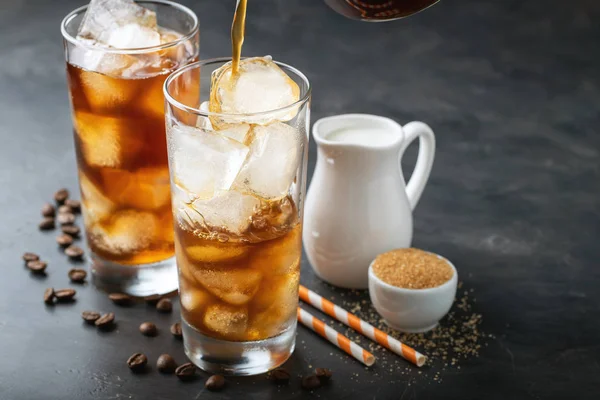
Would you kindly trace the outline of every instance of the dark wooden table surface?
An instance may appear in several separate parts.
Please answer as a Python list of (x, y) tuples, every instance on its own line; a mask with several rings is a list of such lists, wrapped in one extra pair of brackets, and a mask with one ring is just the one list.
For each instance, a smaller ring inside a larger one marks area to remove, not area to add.
[[(431, 366), (420, 371), (395, 367), (397, 358), (384, 350), (374, 350), (379, 362), (370, 370), (344, 355), (311, 332), (299, 326), (296, 351), (287, 366), (294, 376), (289, 386), (276, 387), (263, 377), (229, 379), (227, 389), (218, 394), (205, 392), (203, 373), (196, 382), (186, 384), (154, 372), (134, 377), (124, 362), (136, 350), (148, 354), (152, 362), (163, 352), (171, 352), (180, 363), (184, 360), (181, 343), (173, 340), (166, 329), (179, 315), (160, 315), (144, 305), (119, 310), (91, 285), (79, 287), (75, 304), (45, 308), (41, 297), (46, 286), (69, 287), (66, 275), (69, 265), (56, 246), (53, 233), (38, 232), (39, 208), (59, 186), (77, 190), (75, 164), (59, 22), (79, 1), (5, 0), (0, 7), (0, 399), (191, 399), (278, 398), (395, 399), (442, 398), (446, 399), (597, 398), (600, 393), (600, 244), (600, 111), (600, 3), (593, 0), (473, 1), (444, 1), (420, 15), (395, 23), (369, 24), (347, 20), (329, 10), (321, 0), (250, 0), (245, 55), (269, 54), (304, 71), (314, 85), (312, 119), (345, 112), (365, 112), (391, 117), (402, 123), (417, 119), (428, 122), (437, 133), (438, 150), (431, 178), (415, 214), (414, 245), (445, 255), (456, 264), (465, 288), (474, 289), (474, 312), (482, 314), (481, 330), (492, 335), (478, 357), (461, 362), (459, 368)], [(228, 56), (233, 0), (185, 0), (201, 19), (201, 57)], [(115, 310), (119, 328), (104, 334), (83, 325), (78, 313), (85, 309)], [(323, 294), (346, 300), (368, 299), (367, 293), (345, 293), (317, 280), (306, 260), (302, 266), (302, 283)], [(333, 368), (335, 375), (330, 385), (310, 393), (300, 389), (298, 377), (319, 366)], [(26, 250), (39, 252), (50, 264), (47, 278), (34, 278), (22, 267), (21, 255)], [(157, 338), (141, 337), (136, 328), (145, 320), (156, 321), (161, 332)], [(311, 144), (309, 177), (315, 162), (315, 147)], [(410, 167), (416, 155), (413, 147), (404, 161)], [(432, 379), (438, 372), (441, 384)]]

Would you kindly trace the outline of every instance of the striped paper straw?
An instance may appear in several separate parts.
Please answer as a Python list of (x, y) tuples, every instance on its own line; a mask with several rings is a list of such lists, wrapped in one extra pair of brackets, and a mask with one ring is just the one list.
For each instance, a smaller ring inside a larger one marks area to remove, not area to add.
[(324, 323), (306, 311), (298, 307), (297, 312), (297, 317), (298, 321), (341, 349), (366, 365), (371, 367), (375, 362), (375, 357), (370, 353), (346, 337)]
[(301, 300), (315, 307), (340, 322), (341, 322), (400, 356), (416, 365), (420, 368), (425, 362), (427, 357), (389, 335), (378, 329), (349, 312), (303, 286), (304, 285), (300, 285), (299, 290), (299, 296)]

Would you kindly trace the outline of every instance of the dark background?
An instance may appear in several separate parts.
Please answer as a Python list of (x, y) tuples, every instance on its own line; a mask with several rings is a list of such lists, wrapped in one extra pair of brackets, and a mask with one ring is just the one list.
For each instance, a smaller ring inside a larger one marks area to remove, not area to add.
[[(271, 55), (302, 70), (313, 83), (312, 120), (339, 113), (360, 112), (384, 115), (403, 123), (416, 119), (428, 122), (437, 134), (437, 154), (431, 178), (415, 214), (414, 246), (438, 252), (453, 261), (465, 286), (476, 291), (475, 311), (483, 315), (482, 330), (495, 336), (477, 358), (440, 372), (442, 383), (433, 383), (434, 367), (403, 374), (385, 366), (397, 357), (377, 349), (378, 363), (370, 371), (300, 326), (297, 349), (288, 366), (295, 376), (288, 387), (277, 388), (263, 377), (229, 379), (227, 390), (215, 395), (203, 390), (204, 373), (197, 382), (186, 384), (155, 372), (133, 377), (124, 362), (135, 350), (147, 353), (152, 363), (160, 353), (169, 352), (183, 363), (182, 345), (171, 338), (167, 326), (178, 318), (178, 307), (166, 317), (142, 305), (129, 309), (116, 309), (118, 329), (104, 334), (82, 325), (79, 314), (83, 309), (116, 310), (103, 295), (89, 286), (80, 288), (75, 304), (46, 308), (41, 301), (45, 287), (66, 287), (68, 264), (55, 246), (54, 233), (38, 233), (39, 209), (58, 187), (65, 186), (77, 193), (75, 164), (59, 22), (82, 1), (0, 0), (0, 286), (0, 399), (23, 399), (310, 398), (439, 399), (597, 398), (600, 391), (600, 245), (600, 136), (600, 2), (593, 0), (542, 0), (530, 1), (480, 0), (442, 1), (428, 11), (405, 20), (382, 24), (368, 24), (347, 20), (332, 11), (320, 0), (250, 0), (244, 55)], [(229, 31), (235, 0), (184, 0), (201, 18), (201, 58), (230, 55)], [(313, 393), (301, 391), (297, 377), (320, 365), (336, 371), (332, 384)], [(21, 254), (27, 250), (39, 252), (50, 263), (48, 278), (35, 279), (22, 267)], [(301, 282), (330, 297), (335, 290), (317, 280), (305, 260)], [(158, 323), (162, 335), (152, 339), (140, 336), (136, 327), (146, 319)], [(412, 166), (416, 151), (412, 147), (404, 161)], [(311, 143), (310, 176), (317, 156)], [(347, 294), (348, 298), (368, 298), (364, 294)]]

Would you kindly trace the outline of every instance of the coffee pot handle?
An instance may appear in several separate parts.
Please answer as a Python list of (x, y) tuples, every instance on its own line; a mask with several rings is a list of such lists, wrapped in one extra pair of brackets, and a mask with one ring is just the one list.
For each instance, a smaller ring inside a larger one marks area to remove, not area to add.
[(417, 162), (411, 177), (406, 186), (406, 191), (411, 209), (413, 211), (418, 202), (429, 177), (433, 163), (435, 154), (435, 135), (429, 126), (422, 122), (414, 121), (404, 125), (403, 129), (405, 134), (404, 143), (399, 154), (400, 159), (410, 143), (418, 137), (419, 139), (419, 148)]

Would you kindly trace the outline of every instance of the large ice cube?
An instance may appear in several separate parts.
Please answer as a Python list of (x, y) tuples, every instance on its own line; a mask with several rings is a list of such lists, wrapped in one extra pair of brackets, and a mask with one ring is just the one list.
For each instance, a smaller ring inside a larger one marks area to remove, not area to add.
[[(156, 61), (157, 57), (153, 54), (137, 55), (133, 55), (109, 53), (105, 51), (106, 47), (84, 39), (80, 39), (80, 41), (86, 43), (88, 47), (77, 47), (73, 48), (69, 56), (69, 62), (86, 70), (101, 73), (110, 77), (127, 78), (143, 76), (145, 68), (151, 67)], [(122, 83), (118, 88), (115, 88), (117, 94), (124, 89)], [(130, 85), (131, 89), (138, 93), (140, 89)], [(111, 104), (103, 97), (103, 102)]]
[[(210, 110), (217, 113), (230, 114), (244, 114), (259, 113), (278, 109), (292, 104), (299, 100), (299, 86), (267, 56), (244, 59), (240, 61), (238, 74), (232, 76), (231, 63), (227, 63), (213, 73), (210, 97)], [(211, 118), (213, 125), (217, 126), (226, 123), (235, 123), (244, 122), (258, 124), (265, 124), (277, 120), (291, 120), (298, 110), (285, 110), (287, 111), (255, 116), (236, 116), (232, 121), (227, 118)]]
[[(196, 126), (198, 128), (200, 128), (206, 130), (213, 130), (213, 127), (209, 117), (203, 115), (199, 115), (197, 119)], [(209, 112), (209, 105), (208, 101), (206, 101), (201, 103), (199, 107), (200, 111)]]
[(248, 147), (238, 142), (223, 136), (215, 134), (209, 131), (183, 126), (173, 126), (169, 133), (169, 144), (171, 148), (173, 173), (175, 183), (193, 193), (199, 198), (212, 198), (216, 192), (229, 189), (238, 173), (248, 153)]
[(194, 246), (189, 246), (184, 250), (190, 258), (199, 263), (220, 263), (236, 261), (246, 256), (249, 251), (249, 248), (238, 244), (232, 245), (217, 243), (212, 245)]
[(252, 268), (263, 271), (263, 273), (271, 276), (280, 275), (284, 275), (297, 270), (301, 257), (301, 229), (295, 228), (285, 235), (276, 239), (265, 241), (258, 247), (253, 252), (248, 265)]
[(242, 194), (233, 190), (222, 193), (215, 197), (208, 200), (197, 200), (193, 202), (192, 206), (195, 213), (191, 213), (190, 218), (198, 221), (202, 226), (223, 228), (232, 233), (236, 234), (240, 234), (246, 231), (252, 222), (252, 217), (257, 209), (260, 205), (260, 201), (256, 198), (252, 196)]
[(239, 124), (235, 125), (231, 124), (221, 129), (214, 131), (218, 135), (225, 136), (234, 140), (241, 143), (245, 143), (247, 140), (251, 129), (250, 125), (246, 124)]
[(291, 322), (295, 320), (295, 316), (298, 303), (298, 295), (299, 271), (282, 276), (272, 276), (265, 278), (261, 284), (261, 288), (253, 299), (251, 308), (252, 310), (249, 321), (248, 328), (248, 334), (252, 340), (256, 340), (263, 339), (277, 335), (288, 327)]
[(235, 181), (234, 186), (239, 190), (256, 194), (267, 199), (279, 198), (285, 195), (294, 179), (302, 153), (302, 143), (300, 133), (295, 129), (281, 122), (275, 122), (265, 126), (253, 126), (250, 153)]
[(105, 169), (101, 171), (104, 183), (107, 190), (107, 195), (121, 205), (138, 209), (151, 211), (156, 210), (169, 204), (170, 198), (169, 174), (166, 168), (148, 167), (139, 169), (134, 172), (130, 172), (126, 170), (114, 169)]
[(80, 171), (79, 176), (79, 180), (83, 205), (84, 218), (87, 225), (91, 225), (99, 221), (108, 217), (114, 210), (117, 206), (108, 197), (104, 195), (100, 189)]
[(76, 112), (74, 120), (76, 132), (81, 144), (80, 150), (86, 163), (91, 166), (100, 167), (120, 167), (127, 163), (127, 161), (135, 158), (137, 154), (141, 151), (144, 144), (139, 138), (136, 138), (130, 133), (139, 128), (136, 120), (131, 120), (124, 117), (118, 118), (104, 116), (83, 112)]
[[(84, 99), (78, 99), (85, 108), (89, 107), (90, 111), (96, 114), (115, 114), (122, 113), (124, 109), (129, 107), (139, 100), (140, 92), (142, 92), (147, 83), (140, 79), (131, 79), (125, 85), (121, 80), (109, 75), (113, 75), (108, 73), (104, 74), (95, 74), (84, 72), (85, 73), (73, 74), (68, 78), (72, 79), (71, 86), (80, 88), (84, 94)], [(96, 67), (89, 67), (75, 63), (77, 65), (92, 72)]]
[(246, 307), (235, 307), (224, 304), (213, 304), (207, 308), (204, 317), (204, 323), (207, 328), (226, 337), (231, 339), (242, 338), (244, 335), (247, 327), (248, 319), (248, 313)]
[(278, 308), (286, 314), (290, 313), (296, 308), (298, 301), (298, 290), (300, 271), (298, 262), (292, 270), (288, 273), (283, 275), (266, 275), (261, 284), (260, 289), (254, 297), (252, 303), (253, 310), (257, 312), (265, 311), (269, 309)]
[(180, 280), (180, 284), (179, 291), (181, 304), (186, 311), (198, 313), (208, 304), (209, 304), (215, 300), (210, 294), (199, 288), (197, 284), (188, 282), (184, 280)]
[(204, 287), (208, 291), (222, 300), (233, 305), (242, 305), (250, 301), (257, 292), (263, 275), (260, 271), (252, 269), (217, 269), (195, 268), (192, 272), (195, 277)]
[[(194, 55), (194, 46), (192, 40), (185, 40), (160, 51), (161, 59), (167, 58), (179, 65), (185, 65)], [(180, 40), (183, 36), (179, 33), (158, 26), (158, 31), (160, 35), (161, 43), (162, 44), (172, 43)]]
[(158, 32), (149, 28), (134, 24), (128, 24), (117, 28), (110, 33), (110, 36), (107, 42), (108, 45), (119, 49), (132, 49), (157, 46), (161, 44), (161, 38)]
[[(118, 48), (133, 48), (154, 46), (160, 44), (160, 36), (157, 30), (156, 13), (138, 5), (132, 0), (91, 0), (78, 31), (78, 37), (89, 39)], [(155, 35), (150, 35), (151, 31)]]
[(99, 248), (105, 251), (115, 254), (127, 254), (146, 249), (157, 235), (160, 229), (159, 222), (155, 215), (147, 212), (131, 210), (124, 210), (116, 212), (110, 216), (109, 220), (104, 222), (100, 225), (95, 225), (90, 232), (94, 244)]

